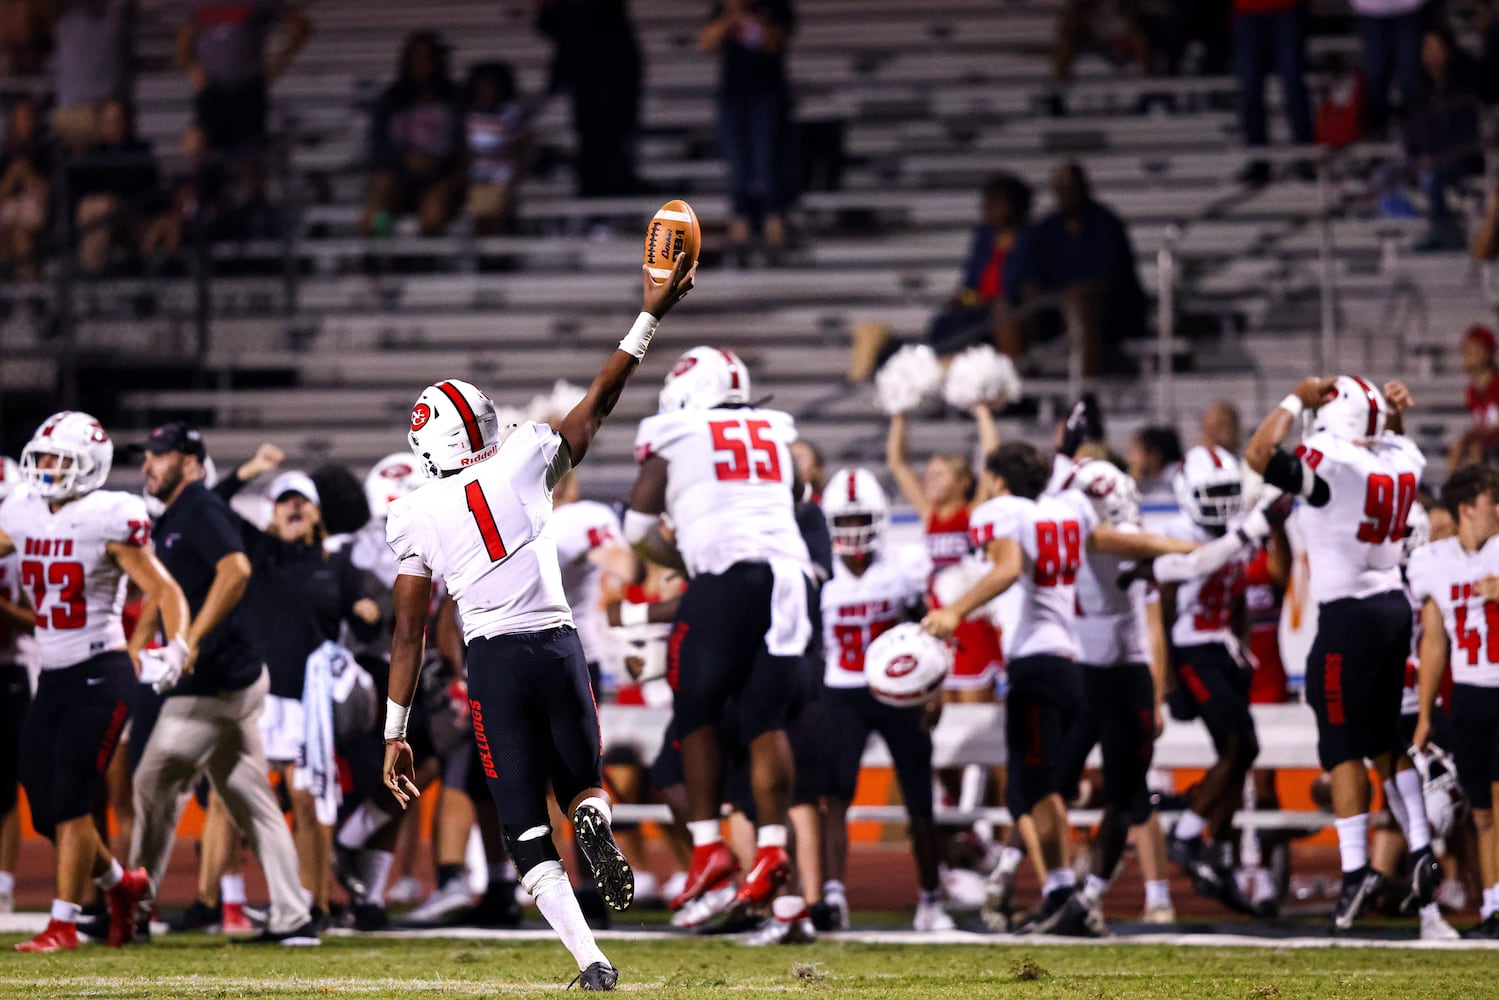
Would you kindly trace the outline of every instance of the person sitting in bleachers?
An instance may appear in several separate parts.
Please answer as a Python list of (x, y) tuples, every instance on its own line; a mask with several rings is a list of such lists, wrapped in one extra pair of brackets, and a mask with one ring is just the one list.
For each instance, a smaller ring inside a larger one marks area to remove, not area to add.
[(0, 150), (0, 265), (14, 266), (19, 276), (35, 279), (39, 263), (32, 257), (39, 235), (48, 224), (51, 186), (51, 154), (39, 131), (35, 105), (30, 100), (22, 99), (13, 104), (8, 117), (3, 146)]
[(1087, 175), (1080, 165), (1069, 162), (1056, 170), (1051, 181), (1057, 210), (1021, 232), (1003, 267), (1004, 294), (1013, 308), (1029, 307), (1036, 322), (1026, 324), (1044, 339), (1065, 333), (1080, 337), (1084, 375), (1128, 372), (1134, 367), (1122, 348), (1125, 341), (1146, 336), (1146, 298), (1138, 277), (1134, 250), (1125, 224), (1115, 213), (1094, 198)]
[(146, 220), (158, 208), (159, 178), (150, 145), (136, 137), (132, 110), (124, 101), (112, 100), (101, 106), (98, 121), (98, 141), (85, 153), (68, 164), (68, 192), (76, 225), (79, 268), (89, 274), (104, 272), (112, 249), (135, 251)]
[(1482, 175), (1484, 164), (1480, 138), (1482, 108), (1477, 96), (1473, 63), (1446, 28), (1435, 27), (1427, 31), (1422, 43), (1421, 60), (1425, 78), (1425, 92), (1411, 110), (1402, 132), (1408, 164), (1414, 170), (1426, 200), (1430, 229), (1415, 250), (1441, 250), (1461, 248), (1466, 242), (1461, 221), (1447, 203), (1449, 192), (1465, 178)]
[(508, 232), (513, 228), (516, 189), (527, 171), (534, 150), (529, 110), (519, 98), (513, 70), (507, 63), (492, 62), (478, 65), (471, 70), (467, 86), (465, 124), (468, 176), (467, 208), (479, 235), (496, 235)]
[(1499, 365), (1495, 365), (1499, 347), (1495, 333), (1487, 327), (1475, 325), (1467, 330), (1462, 340), (1461, 355), (1462, 366), (1469, 379), (1464, 391), (1464, 404), (1472, 419), (1471, 427), (1462, 434), (1451, 450), (1448, 464), (1451, 469), (1482, 461), (1499, 448)]
[(375, 106), (370, 130), (372, 171), (368, 187), (361, 230), (365, 235), (388, 235), (396, 215), (416, 209), (422, 235), (440, 235), (451, 219), (462, 195), (464, 138), (459, 93), (449, 74), (448, 50), (434, 31), (417, 31), (408, 36), (399, 60), (397, 79), (384, 90)]

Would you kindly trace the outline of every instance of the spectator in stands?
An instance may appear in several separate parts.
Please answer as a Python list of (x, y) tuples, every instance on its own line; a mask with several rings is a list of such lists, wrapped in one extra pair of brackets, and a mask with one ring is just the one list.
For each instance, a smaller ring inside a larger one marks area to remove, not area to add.
[(12, 105), (8, 118), (3, 147), (0, 147), (0, 264), (14, 267), (22, 278), (34, 279), (38, 272), (38, 261), (33, 257), (39, 235), (48, 223), (52, 173), (50, 152), (40, 133), (36, 108), (31, 100), (23, 99)]
[(56, 97), (51, 123), (54, 134), (75, 151), (87, 150), (98, 136), (97, 118), (99, 106), (110, 99), (129, 99), (128, 75), (130, 68), (131, 32), (135, 0), (63, 0), (53, 26), (56, 52), (54, 62)]
[(394, 216), (416, 208), (422, 235), (439, 235), (453, 216), (462, 192), (464, 150), (463, 119), (459, 93), (449, 74), (448, 49), (434, 32), (420, 30), (408, 36), (399, 61), (397, 79), (385, 89), (374, 108), (370, 130), (373, 171), (368, 185), (362, 230), (367, 235), (388, 234)]
[(136, 249), (139, 235), (146, 229), (144, 220), (159, 207), (154, 203), (158, 190), (158, 174), (149, 145), (136, 137), (131, 107), (121, 100), (109, 100), (100, 107), (97, 142), (68, 165), (68, 190), (77, 232), (79, 267), (86, 273), (97, 274), (105, 270), (111, 249)]
[(1241, 453), (1243, 445), (1240, 414), (1236, 406), (1228, 400), (1217, 400), (1204, 411), (1200, 424), (1201, 443), (1211, 447), (1220, 447), (1237, 456)]
[(799, 438), (789, 446), (799, 474), (808, 491), (805, 499), (820, 504), (820, 498), (827, 480), (827, 473), (823, 454), (816, 445), (804, 438)]
[(1475, 324), (1465, 332), (1461, 346), (1462, 366), (1470, 381), (1465, 388), (1465, 405), (1472, 418), (1472, 425), (1453, 446), (1447, 467), (1454, 469), (1483, 460), (1499, 446), (1499, 369), (1496, 365), (1499, 343), (1493, 330)]
[(636, 172), (636, 146), (640, 124), (643, 64), (626, 0), (538, 0), (537, 29), (552, 39), (555, 47), (550, 72), (549, 93), (571, 95), (573, 125), (576, 136), (575, 166), (579, 195), (587, 198), (636, 194), (643, 188)]
[(50, 40), (45, 19), (40, 15), (39, 5), (32, 0), (0, 0), (0, 76), (35, 76), (42, 72), (50, 47)]
[(1406, 111), (1413, 107), (1420, 91), (1421, 75), (1421, 51), (1426, 18), (1426, 0), (1349, 0), (1356, 15), (1362, 53), (1362, 67), (1367, 89), (1367, 111), (1370, 128), (1382, 130), (1390, 119), (1390, 89), (1392, 80), (1398, 83), (1402, 105)]
[(1172, 481), (1184, 455), (1179, 435), (1174, 428), (1162, 426), (1147, 426), (1131, 437), (1126, 456), (1129, 474), (1137, 481), (1144, 505), (1176, 502)]
[(1422, 42), (1421, 59), (1425, 79), (1422, 96), (1411, 110), (1404, 129), (1404, 144), (1408, 163), (1415, 172), (1427, 204), (1430, 231), (1416, 246), (1416, 250), (1441, 250), (1459, 248), (1466, 244), (1462, 223), (1449, 207), (1448, 192), (1465, 178), (1482, 174), (1484, 166), (1481, 138), (1482, 108), (1477, 96), (1474, 65), (1445, 26), (1429, 29)]
[[(1280, 79), (1281, 91), (1294, 143), (1308, 146), (1313, 140), (1311, 106), (1305, 79), (1304, 54), (1304, 0), (1234, 0), (1234, 27), (1237, 75), (1240, 91), (1241, 126), (1246, 144), (1253, 149), (1268, 145), (1265, 97), (1265, 84), (1272, 62)], [(1270, 179), (1269, 163), (1256, 158), (1248, 164), (1240, 179), (1261, 185)]]
[(533, 152), (533, 140), (530, 111), (519, 98), (513, 69), (506, 63), (492, 62), (478, 65), (471, 70), (466, 91), (465, 133), (468, 162), (468, 211), (480, 236), (508, 233), (513, 227), (516, 189), (527, 171)]
[(1052, 53), (1053, 74), (1056, 82), (1063, 87), (1071, 82), (1075, 61), (1084, 54), (1096, 54), (1118, 65), (1135, 65), (1143, 76), (1151, 71), (1151, 42), (1142, 3), (1125, 0), (1065, 0), (1059, 13)]
[[(194, 105), (196, 123), (203, 128), (210, 148), (216, 151), (233, 150), (253, 151), (263, 147), (267, 137), (268, 84), (281, 76), (312, 34), (312, 25), (298, 4), (289, 0), (195, 0), (190, 23), (179, 31), (176, 50), (177, 65), (188, 75), (196, 91)], [(285, 28), (283, 46), (268, 60), (266, 53), (266, 39), (279, 24)]]
[(1146, 299), (1138, 277), (1134, 251), (1124, 221), (1094, 198), (1086, 173), (1080, 165), (1071, 162), (1057, 169), (1051, 182), (1057, 210), (1022, 232), (1003, 266), (1003, 288), (1010, 305), (1036, 311), (1042, 334), (1054, 336), (1065, 330), (1081, 338), (1084, 374), (1128, 372), (1133, 367), (1123, 350), (1124, 341), (1143, 337), (1146, 332)]
[(179, 145), (180, 166), (168, 182), (165, 207), (148, 225), (141, 241), (142, 256), (149, 262), (158, 264), (175, 255), (195, 224), (212, 228), (220, 217), (229, 211), (223, 166), (209, 158), (205, 131), (194, 124), (186, 130)]
[(788, 127), (790, 95), (786, 71), (786, 48), (795, 23), (791, 0), (724, 0), (715, 6), (712, 20), (700, 34), (701, 51), (720, 54), (718, 105), (720, 143), (729, 166), (732, 213), (728, 236), (730, 256), (742, 267), (748, 262), (752, 218), (760, 220), (767, 262), (774, 266), (782, 262), (785, 240), (784, 211), (788, 202), (785, 139)]

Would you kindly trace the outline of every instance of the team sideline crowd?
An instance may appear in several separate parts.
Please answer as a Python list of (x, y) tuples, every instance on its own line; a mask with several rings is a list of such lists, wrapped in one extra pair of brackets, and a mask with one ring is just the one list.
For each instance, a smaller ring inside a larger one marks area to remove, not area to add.
[[(169, 422), (138, 443), (143, 492), (105, 490), (116, 446), (90, 414), (66, 410), (47, 419), (5, 473), (0, 519), (0, 812), (0, 904), (13, 895), (22, 787), (34, 828), (55, 845), (56, 889), (49, 925), (19, 952), (72, 951), (84, 936), (116, 947), (146, 945), (180, 820), (192, 796), (204, 805), (197, 898), (174, 928), (213, 928), (279, 946), (315, 945), (334, 918), (363, 931), (388, 927), (393, 902), (419, 903), (403, 922), (515, 925), (534, 904), (575, 960), (583, 989), (613, 990), (620, 975), (593, 932), (640, 899), (663, 900), (682, 929), (744, 928), (746, 944), (798, 943), (848, 926), (848, 817), (868, 736), (877, 732), (890, 751), (917, 873), (915, 931), (953, 930), (954, 871), (968, 869), (985, 926), (1005, 934), (1107, 935), (1102, 902), (1132, 846), (1144, 882), (1143, 921), (1172, 923), (1171, 865), (1227, 910), (1268, 918), (1284, 895), (1285, 837), (1234, 828), (1241, 807), (1275, 808), (1274, 775), (1254, 769), (1259, 747), (1250, 705), (1289, 697), (1273, 634), (1294, 562), (1302, 561), (1318, 624), (1304, 670), (1344, 873), (1330, 927), (1344, 933), (1372, 908), (1410, 917), (1424, 938), (1455, 939), (1438, 897), (1464, 883), (1482, 891), (1481, 922), (1464, 936), (1499, 938), (1499, 846), (1491, 806), (1499, 768), (1499, 495), (1499, 470), (1478, 463), (1453, 470), (1435, 500), (1423, 484), (1425, 457), (1402, 431), (1411, 393), (1357, 376), (1305, 378), (1240, 446), (1236, 415), (1218, 406), (1189, 450), (1143, 435), (1128, 460), (1111, 453), (1096, 403), (1079, 401), (1048, 448), (998, 438), (990, 398), (974, 405), (982, 457), (934, 455), (921, 473), (908, 460), (904, 414), (891, 417), (886, 472), (925, 528), (925, 548), (896, 545), (880, 469), (825, 469), (788, 415), (756, 403), (747, 366), (730, 350), (697, 347), (678, 358), (634, 440), (639, 473), (622, 512), (585, 498), (578, 470), (667, 314), (691, 290), (696, 268), (683, 254), (663, 281), (644, 275), (641, 313), (589, 386), (527, 419), (458, 378), (431, 383), (412, 406), (407, 451), (377, 463), (360, 489), (335, 475), (285, 471), (273, 445), (219, 477), (196, 427)], [(933, 770), (933, 732), (947, 703), (1003, 700), (1007, 767)], [(1167, 829), (1149, 777), (1165, 713), (1205, 723), (1216, 754)], [(600, 733), (599, 702), (670, 706), (673, 718), (653, 762)], [(618, 801), (667, 803), (679, 873), (662, 886), (646, 873), (642, 830), (612, 818)], [(434, 786), (436, 887), (424, 901), (412, 894), (418, 796)], [(961, 830), (936, 823), (940, 806), (1005, 805), (1014, 824)], [(1085, 857), (1073, 858), (1068, 806), (1084, 800), (1103, 809)], [(241, 865), (247, 847), (264, 873), (269, 906), (247, 909)], [(1036, 906), (1020, 914), (1013, 887), (1025, 863), (1043, 882)], [(1145, 528), (1141, 497), (1175, 496), (1181, 514)], [(267, 474), (267, 525), (239, 513)], [(95, 816), (107, 799), (122, 829), (117, 853)], [(354, 494), (359, 518), (330, 516)]]

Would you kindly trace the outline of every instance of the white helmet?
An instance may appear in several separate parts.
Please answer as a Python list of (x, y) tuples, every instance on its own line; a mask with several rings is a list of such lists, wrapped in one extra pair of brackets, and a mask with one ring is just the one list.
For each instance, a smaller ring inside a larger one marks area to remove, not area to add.
[(1225, 528), (1243, 509), (1243, 481), (1239, 463), (1232, 453), (1220, 447), (1198, 445), (1188, 451), (1173, 481), (1173, 486), (1180, 506), (1197, 525), (1206, 528)]
[(1434, 744), (1429, 744), (1425, 751), (1411, 753), (1412, 760), (1422, 779), (1427, 816), (1433, 838), (1444, 839), (1451, 833), (1464, 799), (1457, 777), (1457, 770), (1454, 762), (1447, 752)]
[[(39, 497), (51, 503), (85, 495), (102, 486), (112, 467), (113, 444), (101, 424), (89, 414), (79, 411), (62, 411), (51, 416), (41, 425), (23, 450), (20, 466), (25, 480)], [(59, 456), (67, 464), (45, 470), (38, 467), (38, 457), (49, 454)]]
[(18, 463), (7, 456), (0, 456), (0, 501), (5, 500), (22, 482), (22, 474)]
[(1109, 461), (1083, 459), (1079, 462), (1063, 483), (1063, 489), (1077, 489), (1089, 499), (1100, 519), (1105, 523), (1112, 525), (1141, 523), (1141, 499), (1138, 487), (1132, 476)]
[[(887, 497), (873, 473), (863, 468), (838, 469), (827, 481), (822, 496), (822, 507), (829, 527), (834, 554), (840, 556), (866, 555), (879, 551), (889, 522), (889, 506)], [(868, 524), (838, 525), (839, 518), (863, 517), (868, 519)]]
[(743, 361), (732, 351), (701, 346), (689, 350), (679, 357), (665, 381), (659, 396), (659, 412), (666, 412), (684, 409), (709, 409), (727, 404), (748, 404), (751, 387), (749, 372)]
[(953, 650), (948, 644), (929, 634), (917, 623), (907, 622), (896, 626), (874, 639), (866, 651), (864, 670), (866, 682), (872, 695), (881, 702), (896, 707), (924, 705), (938, 695), (953, 663)]
[(504, 438), (494, 404), (481, 390), (469, 383), (454, 379), (429, 385), (421, 394), (412, 408), (409, 441), (427, 478), (439, 478), (493, 456)]
[(1319, 407), (1312, 416), (1313, 432), (1326, 432), (1336, 437), (1353, 441), (1371, 440), (1382, 436), (1386, 427), (1390, 410), (1382, 391), (1371, 382), (1360, 376), (1338, 376), (1335, 385), (1336, 396)]
[(380, 460), (369, 471), (364, 482), (364, 488), (372, 519), (379, 520), (387, 515), (390, 502), (408, 494), (421, 485), (423, 478), (409, 453), (393, 453)]

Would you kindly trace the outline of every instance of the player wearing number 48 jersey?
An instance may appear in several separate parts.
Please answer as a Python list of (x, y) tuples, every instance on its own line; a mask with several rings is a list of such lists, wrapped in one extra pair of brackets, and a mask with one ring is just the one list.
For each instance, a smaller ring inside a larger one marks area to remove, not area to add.
[(47, 929), (16, 950), (41, 953), (77, 949), (77, 919), (90, 878), (105, 891), (109, 905), (109, 945), (119, 947), (133, 939), (135, 907), (150, 885), (144, 869), (125, 872), (96, 832), (92, 816), (96, 795), (133, 707), (136, 680), (121, 621), (127, 576), (159, 607), (171, 642), (161, 655), (178, 668), (191, 668), (194, 650), (187, 637), (189, 610), (182, 592), (151, 552), (149, 518), (140, 496), (100, 489), (112, 465), (113, 445), (101, 425), (87, 413), (66, 410), (47, 418), (24, 449), (21, 466), (28, 489), (0, 506), (0, 556), (18, 554), (20, 582), (36, 613), (35, 633), (42, 669), (35, 700), (22, 733), (21, 779), (37, 830), (56, 844), (57, 892)]
[(573, 821), (579, 846), (604, 902), (621, 911), (633, 901), (634, 878), (610, 831), (610, 808), (603, 796), (601, 735), (585, 655), (566, 600), (556, 545), (548, 529), (557, 482), (582, 460), (642, 358), (661, 317), (691, 289), (693, 262), (681, 256), (667, 280), (657, 283), (643, 274), (643, 313), (556, 432), (536, 422), (502, 428), (492, 401), (469, 383), (451, 380), (428, 386), (413, 408), (409, 441), (430, 481), (389, 506), (387, 537), (400, 565), (393, 591), (396, 617), (391, 650), (384, 779), (403, 807), (418, 793), (405, 727), (420, 671), (433, 575), (441, 577), (459, 608), (467, 651), (469, 702), (478, 757), (499, 812), (504, 838), (525, 887), (575, 959), (584, 990), (613, 990), (619, 975), (599, 949), (564, 871), (549, 827), (548, 790)]
[[(1416, 903), (1429, 904), (1442, 878), (1432, 850), (1420, 779), (1399, 742), (1399, 716), (1405, 664), (1410, 649), (1412, 620), (1400, 573), (1408, 517), (1426, 461), (1417, 446), (1402, 434), (1402, 412), (1411, 405), (1410, 394), (1400, 382), (1388, 382), (1383, 391), (1362, 377), (1344, 376), (1306, 379), (1262, 422), (1246, 450), (1246, 462), (1270, 484), (1301, 498), (1294, 516), (1308, 545), (1311, 596), (1319, 605), (1318, 627), (1306, 664), (1306, 691), (1318, 723), (1320, 761), (1330, 774), (1344, 882), (1333, 920), (1335, 931), (1346, 931), (1383, 890), (1383, 877), (1368, 864), (1367, 837), (1371, 793), (1365, 761), (1371, 762), (1383, 780), (1392, 781), (1404, 808), (1391, 810), (1406, 821)], [(1303, 412), (1311, 412), (1312, 431), (1293, 455), (1279, 448)]]

